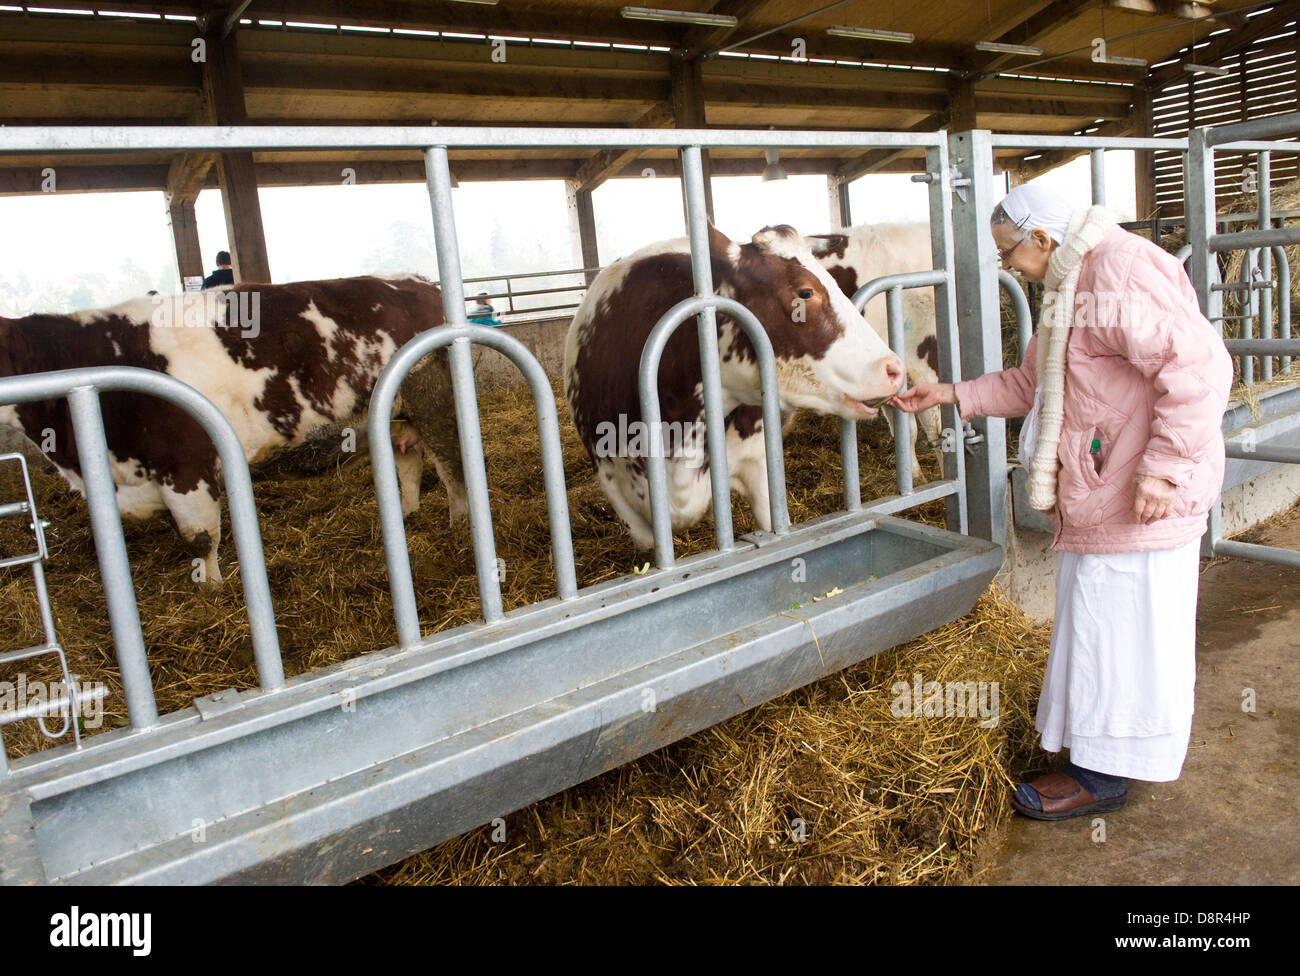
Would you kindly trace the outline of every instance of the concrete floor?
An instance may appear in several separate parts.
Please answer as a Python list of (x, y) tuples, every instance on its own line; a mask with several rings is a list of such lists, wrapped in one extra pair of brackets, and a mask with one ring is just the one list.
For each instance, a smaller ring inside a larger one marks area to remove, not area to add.
[[(1222, 558), (1202, 563), (1198, 608), (1196, 709), (1188, 755), (1180, 780), (1170, 783), (1129, 782), (1130, 802), (1122, 809), (1105, 815), (1104, 841), (1089, 817), (1050, 823), (1015, 816), (1005, 828), (1000, 852), (975, 883), (1001, 885), (1079, 884), (1124, 885), (1300, 884), (1300, 843), (1296, 839), (1296, 812), (1300, 805), (1300, 685), (1295, 679), (1300, 662), (1300, 571), (1244, 560)], [(1237, 539), (1300, 550), (1300, 510), (1297, 506)], [(1243, 711), (1244, 689), (1254, 689), (1255, 711)]]

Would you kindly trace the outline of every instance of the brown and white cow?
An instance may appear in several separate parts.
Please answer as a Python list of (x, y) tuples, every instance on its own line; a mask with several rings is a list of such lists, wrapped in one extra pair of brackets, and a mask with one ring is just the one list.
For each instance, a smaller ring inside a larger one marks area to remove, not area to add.
[[(376, 378), (394, 352), (414, 335), (443, 321), (440, 291), (418, 275), (391, 278), (367, 277), (270, 285), (250, 284), (181, 296), (149, 296), (106, 309), (72, 314), (36, 314), (16, 319), (0, 318), (0, 376), (109, 365), (142, 367), (165, 373), (197, 389), (229, 420), (251, 465), (282, 448), (298, 445), (330, 425), (361, 424)], [(125, 516), (144, 517), (166, 508), (212, 584), (221, 580), (217, 557), (220, 534), (219, 460), (212, 442), (189, 415), (157, 397), (109, 391), (100, 397), (119, 509)], [(0, 407), (0, 423), (17, 427), (38, 443), (74, 490), (84, 490), (67, 401), (63, 399)], [(435, 438), (424, 435), (422, 448), (396, 452), (405, 513), (416, 509), (424, 451)], [(418, 369), (436, 377), (447, 372), (446, 357), (428, 356)], [(460, 485), (459, 454), (442, 460), (451, 466), (449, 484)], [(399, 424), (393, 440), (401, 442), (407, 429)]]
[[(928, 222), (859, 225), (844, 232), (808, 236), (809, 246), (846, 295), (851, 297), (866, 283), (883, 275), (930, 270), (933, 266)], [(933, 291), (925, 288), (904, 290), (903, 295), (905, 357), (909, 384), (938, 381), (938, 350)], [(918, 428), (936, 450), (940, 442), (941, 419), (937, 406), (912, 417), (913, 465), (915, 478), (921, 475), (915, 459), (915, 445)], [(882, 293), (868, 302), (864, 312), (884, 342), (888, 343), (886, 299)], [(886, 410), (884, 415), (893, 428), (892, 411)]]
[[(783, 225), (761, 229), (748, 244), (735, 243), (710, 227), (710, 252), (716, 291), (753, 310), (771, 340), (776, 359), (782, 410), (803, 408), (856, 420), (876, 415), (874, 404), (898, 391), (903, 381), (902, 365), (856, 311), (795, 229)], [(639, 407), (637, 371), (643, 343), (659, 318), (677, 302), (694, 294), (689, 249), (684, 239), (651, 245), (606, 267), (593, 282), (566, 336), (564, 386), (573, 421), (596, 469), (598, 482), (640, 550), (653, 545), (644, 456), (648, 448)], [(688, 323), (675, 331), (662, 356), (659, 388), (667, 461), (668, 492), (674, 530), (698, 523), (711, 504), (697, 331)], [(730, 483), (749, 501), (759, 528), (770, 529), (758, 369), (751, 343), (731, 319), (719, 315), (718, 330)]]

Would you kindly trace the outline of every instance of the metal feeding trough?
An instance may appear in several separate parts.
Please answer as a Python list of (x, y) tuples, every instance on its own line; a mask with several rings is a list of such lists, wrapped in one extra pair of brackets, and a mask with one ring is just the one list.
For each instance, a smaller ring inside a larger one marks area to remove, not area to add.
[[(967, 517), (991, 538), (1001, 539), (999, 502), (1004, 477), (997, 426), (958, 438), (956, 413), (945, 407), (945, 478), (913, 488), (909, 465), (899, 465), (899, 494), (864, 503), (859, 497), (853, 425), (844, 424), (845, 511), (791, 527), (785, 508), (779, 422), (767, 423), (773, 531), (733, 538), (724, 462), (715, 485), (717, 550), (676, 561), (663, 504), (655, 504), (656, 565), (647, 572), (580, 590), (576, 587), (554, 397), (539, 364), (519, 343), (497, 330), (466, 324), (445, 145), (425, 150), (448, 326), (423, 333), (392, 357), (371, 398), (372, 460), (399, 644), (285, 680), (247, 470), (234, 432), (211, 404), (176, 380), (143, 370), (106, 368), (0, 379), (0, 404), (66, 396), (71, 404), (131, 726), (0, 765), (0, 883), (342, 882), (385, 866), (946, 623), (969, 611), (1002, 562), (1001, 547), (964, 533)], [(221, 458), (259, 675), (258, 689), (211, 694), (172, 714), (156, 714), (99, 414), (99, 393), (125, 389), (162, 397), (190, 412), (213, 438)], [(429, 636), (420, 632), (387, 423), (398, 385), (421, 355), (449, 345), (483, 620)], [(470, 354), (471, 343), (489, 344), (516, 362), (531, 385), (537, 406), (557, 585), (555, 598), (502, 613)], [(887, 281), (892, 318), (903, 287), (936, 287), (942, 379), (958, 375), (951, 216), (975, 205), (951, 200), (946, 134), (547, 132), (583, 147), (634, 141), (668, 146), (823, 144), (924, 146), (930, 171), (936, 273)], [(770, 343), (752, 316), (711, 292), (699, 146), (681, 147), (698, 297), (664, 315), (642, 358), (644, 416), (659, 416), (653, 376), (668, 331), (695, 315), (706, 363), (717, 361), (715, 315), (722, 309), (750, 332), (760, 363), (766, 409), (775, 410), (775, 372)], [(258, 138), (287, 149), (317, 146), (293, 130), (200, 129), (209, 150)], [(531, 144), (532, 130), (437, 130), (446, 144)], [(996, 315), (982, 315), (960, 355), (990, 358), (998, 349)], [(898, 519), (893, 513), (945, 498), (949, 530)], [(73, 151), (95, 136), (64, 131), (42, 134), (41, 143)], [(97, 144), (127, 149), (146, 136), (115, 129)], [(720, 380), (715, 366), (704, 374), (705, 406), (717, 407)], [(663, 464), (650, 461), (651, 497), (663, 500)], [(710, 409), (710, 441), (720, 445), (721, 412)], [(395, 130), (416, 147), (425, 130)]]
[[(831, 516), (724, 554), (706, 554), (681, 561), (669, 572), (626, 578), (509, 614), (496, 626), (476, 624), (445, 632), (414, 652), (390, 649), (290, 681), (282, 692), (223, 693), (165, 720), (142, 749), (129, 734), (111, 733), (72, 762), (38, 759), (20, 774), (34, 824), (26, 843), (50, 880), (80, 883), (341, 882), (384, 866), (824, 676), (968, 611), (1001, 562), (1001, 550), (987, 542), (866, 512)], [(10, 880), (40, 880), (34, 873), (12, 877), (10, 855), (18, 837), (8, 833), (4, 860)]]

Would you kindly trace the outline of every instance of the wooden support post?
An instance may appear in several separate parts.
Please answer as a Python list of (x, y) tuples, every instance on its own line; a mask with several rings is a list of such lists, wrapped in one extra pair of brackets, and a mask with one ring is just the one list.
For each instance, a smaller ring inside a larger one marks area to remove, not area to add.
[[(566, 182), (566, 197), (574, 259), (580, 268), (593, 269), (599, 267), (599, 258), (595, 227), (593, 194), (591, 190), (580, 189), (578, 181), (570, 180)], [(589, 270), (585, 276), (589, 286), (598, 272)]]
[[(688, 60), (674, 58), (670, 61), (671, 101), (675, 127), (701, 129), (707, 127), (700, 60)], [(711, 167), (708, 151), (703, 151), (702, 156), (706, 212), (710, 221), (714, 221), (714, 209), (711, 185)], [(685, 209), (685, 198), (683, 194), (683, 206)]]
[(971, 80), (952, 73), (948, 81), (948, 96), (949, 100), (947, 129), (952, 132), (976, 129), (977, 116), (974, 86)]
[[(1153, 151), (1139, 150), (1134, 153), (1134, 167), (1136, 211), (1136, 220), (1146, 220), (1158, 217), (1159, 213), (1155, 189), (1155, 155)], [(1134, 136), (1148, 138), (1153, 136), (1152, 93), (1147, 85), (1136, 85), (1134, 89)]]
[[(230, 152), (219, 154), (217, 164), (233, 267), (236, 282), (270, 282), (271, 278), (252, 152)], [(206, 58), (203, 75), (206, 114), (211, 125), (244, 125), (247, 121), (236, 37), (234, 33), (223, 39), (219, 22), (206, 36)]]
[(830, 224), (832, 231), (846, 230), (852, 226), (851, 212), (849, 196), (849, 184), (833, 174), (828, 174), (827, 179)]
[(169, 167), (165, 197), (177, 261), (177, 267), (183, 287), (186, 278), (204, 277), (204, 264), (199, 241), (195, 209), (195, 202), (215, 161), (215, 155), (204, 153), (188, 153), (174, 157)]
[(204, 267), (197, 228), (194, 201), (169, 203), (168, 213), (175, 251), (178, 271), (183, 289), (185, 278), (204, 277)]

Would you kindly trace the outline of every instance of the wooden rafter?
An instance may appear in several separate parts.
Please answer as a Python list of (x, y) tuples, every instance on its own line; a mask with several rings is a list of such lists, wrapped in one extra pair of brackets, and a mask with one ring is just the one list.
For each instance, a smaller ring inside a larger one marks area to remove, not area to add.
[[(621, 171), (643, 151), (638, 148), (602, 150), (581, 164), (573, 176), (576, 190), (580, 192), (593, 190), (611, 176)], [(671, 104), (663, 103), (653, 107), (633, 124), (632, 128), (659, 128), (670, 127), (675, 119)]]

